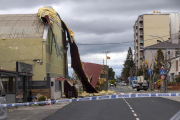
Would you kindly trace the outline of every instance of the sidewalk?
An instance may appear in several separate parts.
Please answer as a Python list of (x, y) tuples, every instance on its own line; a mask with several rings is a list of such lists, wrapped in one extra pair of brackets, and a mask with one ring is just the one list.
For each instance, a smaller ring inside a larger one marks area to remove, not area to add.
[(71, 102), (67, 103), (58, 103), (50, 105), (40, 106), (23, 106), (16, 109), (17, 108), (9, 109), (8, 108), (7, 114), (8, 112), (7, 117), (10, 120), (40, 120), (52, 114), (63, 107), (71, 103)]

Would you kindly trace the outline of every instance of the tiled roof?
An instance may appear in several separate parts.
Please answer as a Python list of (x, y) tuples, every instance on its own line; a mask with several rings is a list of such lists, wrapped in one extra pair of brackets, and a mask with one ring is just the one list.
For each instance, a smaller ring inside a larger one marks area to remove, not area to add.
[(85, 74), (89, 77), (87, 78), (91, 78), (92, 77), (91, 85), (95, 87), (96, 87), (96, 85), (98, 81), (99, 77), (100, 79), (101, 72), (103, 68), (103, 66), (99, 64), (91, 63), (89, 63), (83, 62), (84, 70)]
[(10, 14), (8, 15), (0, 15), (0, 38), (4, 37), (7, 38), (11, 39), (26, 38), (42, 38), (43, 36), (44, 29), (44, 25), (42, 21), (40, 21), (37, 15), (38, 14)]
[[(165, 42), (161, 42), (157, 44), (156, 44), (146, 47), (147, 48), (165, 48)], [(179, 48), (180, 46), (180, 42), (179, 44), (175, 44), (171, 42), (166, 41), (166, 47), (169, 48)]]

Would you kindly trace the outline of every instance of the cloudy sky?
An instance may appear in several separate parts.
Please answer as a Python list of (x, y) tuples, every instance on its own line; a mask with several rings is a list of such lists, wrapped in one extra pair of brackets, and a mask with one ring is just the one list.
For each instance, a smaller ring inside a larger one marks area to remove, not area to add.
[[(112, 58), (108, 61), (108, 65), (113, 68), (116, 73), (116, 75), (120, 75), (121, 70), (123, 66), (123, 63), (126, 57), (127, 51), (129, 47), (133, 47), (133, 43), (120, 44), (102, 45), (79, 45), (82, 44), (90, 44), (113, 43), (129, 42), (133, 41), (133, 26), (138, 16), (142, 14), (152, 13), (154, 10), (159, 11), (163, 13), (170, 12), (180, 12), (180, 0), (42, 0), (15, 0), (17, 1), (11, 0), (0, 0), (1, 5), (0, 10), (0, 14), (12, 14), (37, 13), (38, 9), (45, 6), (51, 6), (60, 14), (61, 18), (65, 21), (69, 28), (70, 28), (74, 31), (75, 35), (76, 42), (78, 45), (82, 61), (86, 62), (90, 62), (94, 63), (103, 64), (103, 59), (105, 59), (105, 54), (101, 52), (108, 51), (112, 51), (107, 55)], [(70, 69), (70, 57), (68, 57), (69, 65)], [(71, 68), (69, 73), (72, 74)]]

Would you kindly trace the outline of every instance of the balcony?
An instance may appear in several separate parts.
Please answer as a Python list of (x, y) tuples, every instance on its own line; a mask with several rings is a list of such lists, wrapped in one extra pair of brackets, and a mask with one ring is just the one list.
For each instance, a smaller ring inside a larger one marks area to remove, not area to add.
[(144, 40), (142, 39), (140, 39), (140, 43), (144, 43)]
[(139, 28), (143, 28), (143, 24), (139, 24)]
[(141, 47), (140, 45), (140, 49), (142, 52), (144, 47), (142, 45)]
[(142, 36), (143, 36), (143, 32), (140, 32), (139, 35)]
[(139, 17), (139, 22), (143, 22), (143, 17)]

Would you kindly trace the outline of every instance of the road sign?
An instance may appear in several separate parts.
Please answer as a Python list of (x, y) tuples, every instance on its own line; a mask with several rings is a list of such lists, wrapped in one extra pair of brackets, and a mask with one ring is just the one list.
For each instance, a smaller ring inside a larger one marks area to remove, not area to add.
[(165, 70), (165, 68), (162, 64), (161, 69), (161, 70)]
[(163, 80), (166, 78), (165, 75), (161, 75), (160, 78)]
[(160, 70), (160, 75), (165, 75), (165, 70)]
[(148, 74), (151, 75), (152, 75), (152, 69), (148, 69)]
[(137, 78), (135, 77), (133, 77), (133, 80), (137, 80)]

